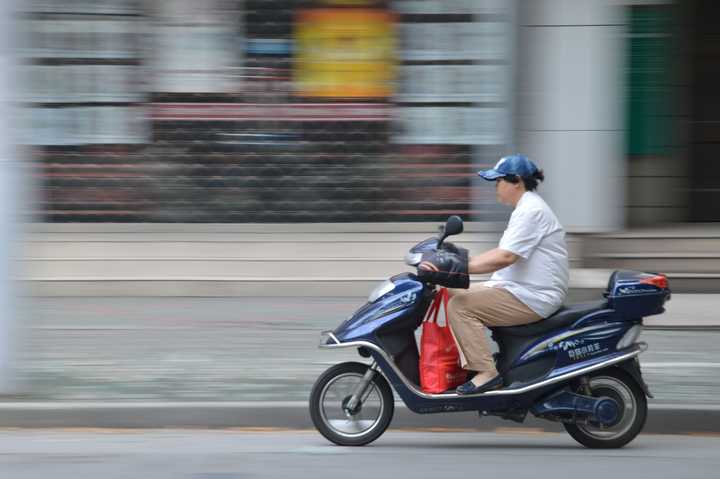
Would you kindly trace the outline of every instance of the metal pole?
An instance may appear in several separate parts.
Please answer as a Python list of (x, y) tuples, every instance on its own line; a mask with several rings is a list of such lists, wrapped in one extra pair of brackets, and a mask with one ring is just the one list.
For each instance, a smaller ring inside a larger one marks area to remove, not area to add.
[(15, 279), (16, 246), (19, 238), (18, 210), (21, 187), (19, 183), (17, 133), (19, 115), (14, 103), (17, 92), (17, 85), (14, 79), (17, 69), (16, 53), (17, 49), (17, 27), (14, 16), (15, 8), (15, 0), (0, 1), (0, 394), (11, 394), (17, 392), (15, 372), (16, 368), (17, 299)]

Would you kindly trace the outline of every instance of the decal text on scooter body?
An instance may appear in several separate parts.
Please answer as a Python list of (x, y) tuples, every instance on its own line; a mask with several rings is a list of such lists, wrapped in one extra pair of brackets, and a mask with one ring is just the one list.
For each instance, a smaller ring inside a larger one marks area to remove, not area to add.
[(579, 359), (583, 359), (592, 356), (606, 350), (601, 348), (600, 344), (596, 342), (591, 344), (573, 349), (567, 351), (570, 358), (575, 360)]

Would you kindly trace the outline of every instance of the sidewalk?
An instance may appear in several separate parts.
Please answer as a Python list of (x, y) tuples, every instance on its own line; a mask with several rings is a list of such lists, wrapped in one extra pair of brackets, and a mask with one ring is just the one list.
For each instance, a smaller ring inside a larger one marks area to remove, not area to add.
[[(24, 396), (0, 400), (0, 427), (309, 427), (306, 402), (315, 379), (330, 365), (345, 361), (364, 361), (354, 350), (323, 351), (317, 348), (320, 331), (334, 328), (360, 305), (364, 298), (311, 297), (237, 298), (34, 298), (27, 321), (26, 339), (18, 365)], [(715, 330), (718, 295), (676, 295), (669, 303), (666, 315), (649, 318), (641, 339), (650, 345), (641, 358), (645, 379), (655, 396), (649, 429), (658, 432), (695, 431), (720, 431), (720, 331)], [(442, 415), (418, 416), (400, 410), (394, 427), (508, 427), (512, 424), (485, 418), (479, 423), (474, 415)], [(523, 427), (549, 427), (532, 423)]]
[(720, 329), (720, 294), (673, 294), (670, 301), (666, 302), (666, 311), (663, 315), (652, 316), (645, 319), (644, 323), (646, 327), (657, 328), (700, 329)]

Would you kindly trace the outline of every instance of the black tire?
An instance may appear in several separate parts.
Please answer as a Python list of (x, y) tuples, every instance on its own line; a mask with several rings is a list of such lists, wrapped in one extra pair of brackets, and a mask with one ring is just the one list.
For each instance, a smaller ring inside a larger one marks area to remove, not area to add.
[[(564, 423), (565, 430), (579, 443), (589, 448), (602, 449), (621, 448), (630, 442), (643, 430), (647, 417), (647, 401), (644, 391), (630, 375), (620, 369), (615, 368), (594, 373), (590, 378), (590, 385), (593, 397), (608, 396), (619, 402), (620, 409), (622, 414), (615, 425), (608, 429), (618, 428), (615, 434), (610, 430), (583, 424), (574, 424)], [(617, 393), (613, 388), (621, 388), (623, 392)]]
[[(391, 388), (380, 372), (376, 372), (368, 388), (366, 402), (372, 396), (379, 404), (379, 410), (377, 416), (366, 430), (355, 433), (344, 431), (334, 425), (328, 415), (325, 398), (330, 387), (342, 379), (348, 378), (349, 382), (355, 380), (359, 381), (369, 368), (366, 364), (354, 362), (347, 362), (333, 366), (324, 372), (317, 380), (312, 389), (309, 402), (310, 416), (317, 430), (326, 438), (336, 444), (343, 446), (362, 446), (372, 442), (382, 435), (389, 425), (392, 419), (394, 411), (394, 400)], [(333, 412), (341, 413), (344, 402), (345, 398), (333, 401)], [(351, 423), (362, 415), (362, 410), (351, 416), (347, 415), (346, 423)]]

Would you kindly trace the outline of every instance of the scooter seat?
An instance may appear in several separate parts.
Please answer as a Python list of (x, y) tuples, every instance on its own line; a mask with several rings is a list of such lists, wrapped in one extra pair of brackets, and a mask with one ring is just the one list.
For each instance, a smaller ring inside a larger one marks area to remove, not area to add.
[(554, 314), (547, 318), (534, 323), (519, 326), (503, 327), (493, 327), (492, 330), (502, 335), (526, 337), (538, 336), (556, 329), (570, 325), (582, 317), (593, 312), (606, 309), (608, 305), (606, 300), (599, 301), (580, 303), (563, 306)]

